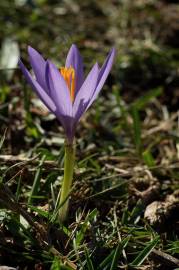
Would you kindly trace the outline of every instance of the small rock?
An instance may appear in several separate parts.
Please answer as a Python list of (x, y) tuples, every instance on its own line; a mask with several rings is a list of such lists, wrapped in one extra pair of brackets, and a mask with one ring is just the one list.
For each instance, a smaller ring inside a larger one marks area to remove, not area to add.
[(170, 221), (171, 223), (171, 220), (176, 220), (178, 215), (177, 215), (179, 208), (179, 204), (178, 191), (175, 191), (174, 193), (167, 196), (166, 195), (165, 201), (161, 202), (159, 201), (155, 201), (151, 203), (147, 206), (144, 214), (144, 218), (146, 218), (152, 226), (153, 225), (160, 225)]
[(18, 268), (11, 267), (5, 266), (0, 266), (0, 270), (17, 270)]
[(151, 225), (155, 225), (157, 223), (161, 223), (162, 221), (162, 215), (163, 217), (162, 213), (166, 210), (164, 210), (165, 204), (163, 202), (155, 201), (153, 202), (147, 206), (144, 214), (144, 218), (146, 218), (149, 222)]

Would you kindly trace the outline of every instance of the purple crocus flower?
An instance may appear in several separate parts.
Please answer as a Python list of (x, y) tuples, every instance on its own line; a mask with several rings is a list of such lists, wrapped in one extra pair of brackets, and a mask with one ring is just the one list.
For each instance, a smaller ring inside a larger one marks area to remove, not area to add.
[(98, 63), (94, 64), (91, 70), (84, 80), (83, 65), (83, 61), (79, 51), (74, 43), (70, 49), (67, 56), (65, 67), (59, 69), (49, 60), (45, 61), (39, 53), (30, 46), (28, 48), (29, 57), (32, 68), (36, 78), (33, 78), (20, 59), (19, 65), (28, 82), (32, 87), (42, 101), (52, 113), (54, 113), (61, 123), (64, 128), (68, 142), (72, 143), (74, 138), (75, 130), (78, 122), (83, 114), (91, 105), (98, 95), (104, 84), (112, 66), (115, 54), (115, 49), (113, 48), (110, 52), (101, 68), (98, 65)]

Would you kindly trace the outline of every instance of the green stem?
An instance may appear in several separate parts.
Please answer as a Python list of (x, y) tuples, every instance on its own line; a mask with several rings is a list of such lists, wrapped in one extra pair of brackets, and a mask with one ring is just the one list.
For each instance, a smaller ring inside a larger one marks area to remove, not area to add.
[(65, 146), (65, 151), (64, 170), (64, 176), (62, 185), (61, 189), (59, 205), (60, 205), (59, 214), (59, 221), (63, 223), (66, 219), (68, 214), (69, 196), (71, 188), (73, 177), (74, 166), (75, 160), (75, 145), (66, 143)]

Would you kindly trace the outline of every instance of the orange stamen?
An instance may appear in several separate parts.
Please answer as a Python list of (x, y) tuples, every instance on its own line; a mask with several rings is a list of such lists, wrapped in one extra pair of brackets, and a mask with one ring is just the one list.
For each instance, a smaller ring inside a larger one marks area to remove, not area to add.
[(70, 96), (73, 103), (74, 102), (75, 94), (75, 71), (73, 67), (72, 69), (71, 65), (69, 68), (65, 67), (60, 68), (60, 72), (66, 82), (70, 92)]

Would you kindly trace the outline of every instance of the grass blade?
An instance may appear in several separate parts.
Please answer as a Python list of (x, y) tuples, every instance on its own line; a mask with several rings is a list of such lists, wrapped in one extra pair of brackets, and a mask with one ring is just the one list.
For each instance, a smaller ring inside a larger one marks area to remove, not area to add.
[(7, 130), (6, 128), (0, 140), (0, 151), (2, 147), (6, 137)]
[(98, 270), (102, 270), (107, 269), (107, 268), (111, 262), (115, 252), (115, 250), (112, 250), (108, 256), (102, 261), (97, 269)]
[(132, 105), (139, 110), (144, 109), (147, 104), (153, 99), (161, 95), (162, 93), (162, 88), (161, 87), (153, 89), (146, 94), (141, 97), (135, 101), (134, 102)]
[(112, 262), (110, 269), (110, 270), (114, 270), (118, 268), (117, 267), (118, 261), (123, 249), (126, 247), (129, 241), (130, 237), (129, 236), (127, 237), (126, 238), (122, 240), (123, 241), (119, 243), (115, 251)]
[(36, 196), (39, 189), (40, 184), (41, 172), (42, 166), (45, 160), (46, 156), (44, 154), (41, 160), (36, 173), (35, 176), (31, 192), (28, 200), (28, 204), (32, 204), (33, 200), (33, 197)]
[(144, 151), (142, 155), (143, 157), (143, 159), (145, 163), (148, 167), (152, 167), (156, 165), (155, 162), (155, 161), (150, 151), (151, 150), (147, 150), (145, 151)]
[(87, 268), (89, 270), (94, 270), (94, 267), (92, 261), (90, 257), (87, 249), (85, 249), (85, 254), (86, 258)]
[(140, 266), (149, 255), (154, 247), (156, 246), (159, 241), (159, 236), (158, 236), (152, 241), (141, 251), (130, 265), (130, 266), (135, 267), (136, 267)]
[(90, 223), (94, 220), (98, 213), (97, 209), (96, 208), (89, 213), (84, 221), (81, 226), (80, 230), (77, 232), (75, 241), (76, 243), (77, 248), (79, 245), (80, 247), (80, 245), (83, 240), (85, 236), (86, 230), (87, 230), (89, 226), (89, 222)]
[(132, 109), (131, 113), (133, 120), (133, 124), (134, 140), (135, 144), (137, 153), (140, 154), (141, 152), (142, 143), (141, 142), (141, 125), (140, 121), (139, 110), (138, 111), (137, 107), (133, 106)]

